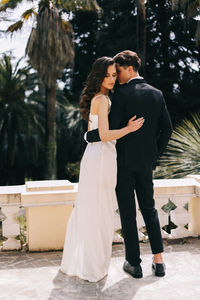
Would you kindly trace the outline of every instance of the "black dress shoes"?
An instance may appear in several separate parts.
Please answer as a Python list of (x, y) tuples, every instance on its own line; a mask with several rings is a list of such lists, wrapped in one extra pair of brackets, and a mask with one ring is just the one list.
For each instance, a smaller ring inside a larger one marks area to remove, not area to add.
[(152, 270), (154, 275), (160, 277), (166, 276), (165, 275), (165, 271), (166, 267), (164, 263), (155, 263), (153, 260), (152, 266)]
[(123, 270), (128, 273), (135, 278), (142, 278), (143, 274), (142, 273), (142, 269), (140, 264), (136, 266), (129, 265), (131, 264), (127, 261), (125, 261), (123, 266)]

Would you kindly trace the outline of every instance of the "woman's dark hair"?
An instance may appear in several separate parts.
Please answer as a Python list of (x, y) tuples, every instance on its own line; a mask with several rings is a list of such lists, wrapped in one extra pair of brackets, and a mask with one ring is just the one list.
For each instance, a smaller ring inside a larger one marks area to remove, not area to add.
[(141, 64), (141, 60), (137, 54), (138, 53), (129, 50), (125, 50), (121, 52), (114, 56), (114, 61), (121, 66), (125, 67), (132, 66), (134, 70), (135, 71), (137, 72), (140, 68)]
[(81, 95), (80, 106), (81, 114), (83, 119), (87, 120), (89, 119), (89, 115), (91, 103), (91, 101), (95, 94), (96, 94), (100, 91), (101, 87), (101, 85), (107, 73), (107, 70), (110, 65), (114, 65), (115, 62), (114, 62), (113, 58), (108, 57), (104, 56), (104, 57), (99, 58), (93, 63), (91, 72), (90, 73), (87, 78), (84, 89), (83, 90)]

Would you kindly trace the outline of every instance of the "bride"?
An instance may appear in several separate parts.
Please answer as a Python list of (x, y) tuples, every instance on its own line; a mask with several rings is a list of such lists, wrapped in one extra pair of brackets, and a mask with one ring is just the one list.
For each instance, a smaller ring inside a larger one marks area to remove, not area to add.
[(85, 87), (83, 90), (80, 104), (81, 108), (82, 117), (88, 120), (88, 130), (99, 128), (100, 139), (102, 141), (88, 144), (81, 161), (78, 191), (75, 205), (67, 225), (66, 235), (61, 267), (61, 271), (72, 276), (78, 276), (83, 279), (92, 282), (97, 282), (107, 275), (112, 251), (112, 244), (114, 233), (114, 216), (116, 204), (115, 186), (116, 186), (117, 169), (115, 140), (139, 129), (143, 124), (143, 118), (135, 119), (135, 116), (130, 119), (126, 127), (115, 130), (109, 130), (108, 115), (111, 105), (109, 93), (114, 87), (117, 76), (115, 64), (113, 59), (108, 57), (101, 57), (94, 62), (91, 72), (87, 79)]

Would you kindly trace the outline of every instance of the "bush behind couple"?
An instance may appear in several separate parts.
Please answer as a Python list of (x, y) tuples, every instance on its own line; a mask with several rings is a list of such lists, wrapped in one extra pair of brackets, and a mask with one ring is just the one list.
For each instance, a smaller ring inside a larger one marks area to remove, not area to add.
[[(122, 269), (135, 278), (139, 278), (143, 276), (142, 272), (136, 215), (136, 209), (134, 192), (136, 193), (138, 202), (146, 227), (153, 255), (152, 270), (155, 276), (165, 276), (165, 266), (162, 255), (163, 246), (159, 221), (153, 194), (153, 181), (152, 172), (157, 160), (167, 145), (172, 132), (172, 126), (169, 114), (161, 91), (146, 83), (139, 73), (141, 61), (137, 54), (127, 49), (117, 54), (114, 58), (104, 57), (97, 59), (94, 63), (83, 90), (80, 104), (83, 118), (88, 120), (88, 131), (85, 135), (85, 139), (88, 143), (81, 162), (78, 192), (74, 208), (68, 222), (64, 249), (61, 267), (61, 271), (69, 275), (78, 276), (83, 279), (93, 282), (97, 282), (107, 275), (111, 256), (114, 227), (114, 218), (116, 198), (118, 204), (125, 247), (125, 261)], [(115, 84), (117, 78), (119, 82), (110, 100), (109, 95)]]

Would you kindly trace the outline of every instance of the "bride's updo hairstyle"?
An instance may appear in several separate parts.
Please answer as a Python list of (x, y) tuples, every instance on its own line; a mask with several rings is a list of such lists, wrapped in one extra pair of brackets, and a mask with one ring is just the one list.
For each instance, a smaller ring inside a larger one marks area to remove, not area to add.
[(91, 72), (90, 73), (87, 78), (84, 89), (83, 90), (81, 95), (80, 106), (81, 114), (83, 119), (87, 120), (89, 119), (89, 115), (91, 103), (91, 99), (93, 98), (95, 94), (99, 93), (101, 88), (102, 83), (107, 73), (107, 70), (110, 65), (114, 65), (115, 63), (113, 59), (109, 57), (104, 56), (104, 57), (99, 58), (93, 63)]

